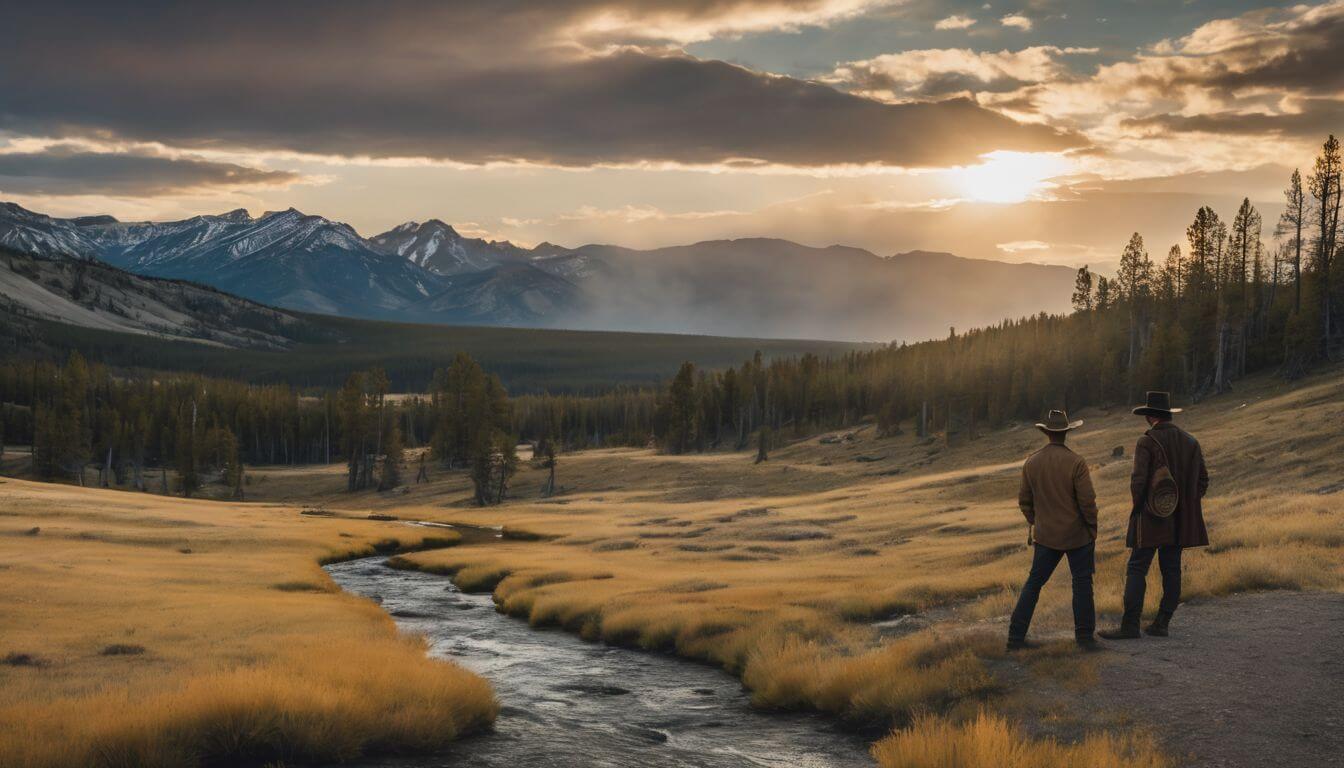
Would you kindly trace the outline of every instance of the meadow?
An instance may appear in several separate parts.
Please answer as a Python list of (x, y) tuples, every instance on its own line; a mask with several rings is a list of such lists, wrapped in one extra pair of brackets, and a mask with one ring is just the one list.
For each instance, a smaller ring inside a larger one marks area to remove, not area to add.
[[(753, 452), (672, 456), (635, 449), (591, 450), (560, 456), (557, 495), (542, 497), (543, 470), (524, 467), (502, 507), (476, 508), (466, 474), (430, 468), (430, 481), (387, 492), (345, 493), (344, 466), (249, 467), (248, 504), (197, 501), (6, 480), (0, 502), (0, 597), (6, 607), (0, 706), (0, 764), (167, 764), (219, 755), (340, 760), (365, 752), (430, 749), (490, 721), (495, 707), (488, 685), (455, 666), (427, 659), (418, 640), (400, 637), (378, 606), (337, 592), (318, 567), (320, 561), (383, 551), (393, 566), (443, 574), (467, 591), (491, 591), (500, 610), (540, 626), (556, 626), (590, 639), (713, 663), (740, 677), (761, 708), (822, 711), (875, 735), (874, 758), (885, 767), (1174, 765), (1164, 746), (1123, 712), (1085, 722), (1063, 702), (1036, 695), (1043, 685), (1085, 690), (1104, 660), (1072, 649), (1067, 578), (1054, 578), (1045, 591), (1032, 632), (1046, 647), (1015, 657), (1003, 652), (1006, 618), (1027, 568), (1026, 527), (1015, 505), (1019, 463), (1044, 440), (1030, 424), (1014, 424), (955, 446), (907, 433), (879, 439), (872, 427), (793, 439), (756, 465)], [(1179, 420), (1204, 444), (1214, 482), (1206, 507), (1214, 546), (1187, 554), (1186, 601), (1263, 589), (1340, 589), (1344, 584), (1343, 379), (1332, 371), (1292, 385), (1264, 376), (1189, 409)], [(1120, 407), (1078, 413), (1087, 423), (1069, 442), (1090, 461), (1101, 502), (1097, 607), (1113, 618), (1119, 609), (1131, 453), (1143, 421)], [(408, 526), (410, 520), (503, 527), (503, 540), (449, 546), (442, 530)]]
[[(1070, 686), (1087, 686), (1098, 661), (1072, 651), (1067, 578), (1057, 578), (1046, 588), (1032, 633), (1052, 641), (1042, 650), (1011, 659), (1002, 652), (1006, 618), (1029, 563), (1025, 525), (1014, 502), (1020, 461), (1044, 441), (1034, 427), (1018, 423), (955, 448), (907, 434), (878, 440), (870, 428), (795, 441), (758, 465), (744, 452), (669, 457), (650, 450), (589, 451), (560, 457), (558, 497), (540, 499), (541, 473), (525, 472), (514, 482), (514, 501), (498, 508), (472, 508), (464, 478), (440, 472), (402, 495), (344, 497), (337, 470), (261, 470), (260, 493), (293, 500), (314, 495), (334, 506), (390, 512), (408, 518), (504, 526), (504, 542), (396, 556), (393, 565), (450, 575), (464, 590), (492, 590), (499, 609), (539, 626), (560, 626), (588, 638), (708, 661), (740, 676), (760, 707), (821, 710), (865, 728), (898, 728), (874, 750), (883, 765), (976, 765), (955, 757), (968, 749), (1025, 750), (1030, 765), (1078, 765), (1067, 744), (1089, 739), (1130, 764), (1161, 765), (1164, 759), (1121, 713), (1108, 723), (1073, 722), (1067, 709), (1023, 695), (1008, 682), (1014, 669)], [(1267, 377), (1249, 380), (1236, 392), (1200, 403), (1179, 418), (1205, 446), (1214, 481), (1207, 507), (1214, 546), (1187, 554), (1186, 601), (1263, 589), (1339, 589), (1344, 582), (1344, 505), (1339, 504), (1344, 381), (1335, 371), (1292, 386)], [(1099, 610), (1114, 618), (1120, 609), (1130, 458), (1143, 422), (1120, 407), (1079, 413), (1088, 422), (1070, 441), (1090, 462), (1102, 505), (1097, 591)], [(931, 741), (923, 735), (932, 729), (958, 737)], [(935, 742), (948, 745), (942, 759), (929, 756)]]
[(398, 635), (391, 619), (374, 603), (341, 593), (320, 568), (321, 561), (456, 543), (452, 532), (363, 519), (337, 519), (303, 514), (300, 508), (259, 504), (236, 505), (2, 479), (0, 497), (0, 765), (28, 768), (44, 766), (172, 766), (344, 761), (371, 752), (430, 751), (492, 722), (498, 707), (488, 682), (452, 664), (427, 658), (422, 641)]

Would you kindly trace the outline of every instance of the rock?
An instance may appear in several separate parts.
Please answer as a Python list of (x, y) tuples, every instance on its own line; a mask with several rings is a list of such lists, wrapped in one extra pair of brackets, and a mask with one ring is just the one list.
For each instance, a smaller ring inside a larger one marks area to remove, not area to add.
[(118, 643), (109, 645), (103, 648), (100, 653), (104, 656), (116, 656), (139, 655), (143, 654), (146, 649), (142, 646), (133, 644), (122, 644)]

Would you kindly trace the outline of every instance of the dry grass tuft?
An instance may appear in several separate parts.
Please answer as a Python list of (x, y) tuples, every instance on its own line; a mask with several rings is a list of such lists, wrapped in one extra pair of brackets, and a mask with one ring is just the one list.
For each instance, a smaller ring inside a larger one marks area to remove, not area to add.
[(873, 745), (872, 754), (882, 768), (1068, 768), (1168, 768), (1174, 764), (1165, 757), (1151, 740), (1135, 736), (1090, 735), (1079, 744), (1062, 744), (1052, 740), (1031, 740), (1001, 717), (982, 712), (969, 722), (958, 724), (945, 719), (928, 716), (918, 717), (909, 727), (895, 732)]
[(758, 650), (749, 660), (743, 680), (753, 691), (753, 701), (761, 706), (818, 709), (869, 725), (905, 720), (921, 709), (942, 708), (992, 692), (995, 684), (982, 658), (993, 654), (1001, 644), (1000, 640), (967, 636), (944, 640), (928, 632), (894, 641), (873, 650), (853, 656), (837, 656), (822, 644), (785, 641), (775, 648)]

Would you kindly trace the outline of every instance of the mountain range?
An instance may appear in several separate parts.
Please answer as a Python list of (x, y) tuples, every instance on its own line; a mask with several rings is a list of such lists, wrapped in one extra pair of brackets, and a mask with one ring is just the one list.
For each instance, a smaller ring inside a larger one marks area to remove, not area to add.
[(464, 236), (442, 221), (409, 222), (366, 239), (347, 224), (289, 209), (252, 217), (245, 209), (169, 222), (121, 222), (108, 215), (61, 219), (29, 211), (13, 203), (0, 203), (0, 247), (35, 256), (99, 260), (139, 275), (196, 282), (275, 307), (323, 314), (432, 323), (665, 332), (781, 338), (827, 338), (857, 340), (917, 340), (945, 335), (950, 327), (970, 328), (1038, 312), (1066, 310), (1074, 276), (1070, 268), (966, 259), (944, 253), (915, 251), (883, 257), (863, 249), (840, 246), (819, 248), (771, 238), (721, 240), (644, 251), (603, 244), (571, 248), (545, 243), (532, 248)]

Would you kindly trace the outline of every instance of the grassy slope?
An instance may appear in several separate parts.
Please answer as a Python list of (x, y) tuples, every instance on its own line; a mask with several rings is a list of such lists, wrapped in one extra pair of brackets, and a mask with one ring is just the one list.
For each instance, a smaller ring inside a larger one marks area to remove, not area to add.
[(455, 665), (426, 658), (422, 642), (397, 636), (394, 624), (375, 604), (339, 592), (318, 566), (320, 559), (422, 544), (425, 533), (395, 523), (303, 516), (296, 509), (265, 505), (235, 505), (6, 480), (0, 491), (0, 673), (0, 766), (231, 764), (272, 759), (336, 761), (369, 751), (431, 749), (493, 720), (496, 705), (488, 683)]
[(377, 365), (386, 369), (397, 391), (424, 391), (435, 368), (446, 367), (459, 350), (470, 354), (514, 392), (602, 391), (619, 384), (648, 385), (668, 379), (685, 360), (713, 370), (739, 364), (759, 350), (767, 357), (804, 354), (835, 355), (866, 346), (844, 342), (752, 339), (679, 335), (403, 324), (300, 314), (308, 323), (303, 332), (309, 340), (284, 351), (218, 349), (203, 345), (40, 322), (35, 324), (44, 349), (61, 358), (71, 350), (78, 350), (88, 359), (117, 366), (191, 371), (267, 383), (283, 381), (300, 386), (340, 386), (351, 371)]
[[(986, 701), (1011, 714), (1021, 704), (995, 682), (1006, 616), (1028, 565), (1024, 525), (1015, 504), (1018, 465), (1043, 439), (1025, 424), (953, 449), (921, 444), (910, 435), (875, 441), (870, 430), (843, 444), (796, 443), (755, 466), (745, 454), (669, 457), (646, 451), (597, 451), (561, 457), (558, 482), (570, 491), (555, 500), (536, 499), (541, 475), (525, 472), (516, 484), (521, 498), (501, 508), (480, 510), (465, 505), (466, 483), (460, 475), (443, 475), (392, 500), (373, 496), (342, 500), (337, 472), (275, 471), (254, 491), (277, 496), (323, 494), (331, 502), (395, 508), (404, 516), (493, 524), (558, 538), (422, 553), (399, 558), (402, 565), (449, 573), (466, 588), (493, 589), (502, 609), (538, 624), (557, 624), (592, 638), (667, 650), (721, 664), (742, 676), (762, 705), (816, 708), (865, 723), (903, 723), (927, 707), (965, 718)], [(1334, 493), (1344, 472), (1344, 382), (1336, 370), (1293, 388), (1264, 378), (1191, 409), (1180, 419), (1204, 444), (1214, 477), (1207, 508), (1214, 547), (1188, 553), (1186, 599), (1201, 599), (1237, 591), (1279, 588), (1339, 588), (1344, 581), (1344, 509)], [(1100, 611), (1119, 611), (1131, 451), (1143, 424), (1126, 409), (1081, 414), (1089, 422), (1071, 441), (1091, 461), (1102, 505), (1097, 591)], [(1069, 637), (1068, 581), (1058, 577), (1047, 587), (1034, 630), (1039, 635)], [(1086, 682), (1089, 665), (1060, 644), (1024, 662), (1041, 673)], [(871, 621), (921, 611), (927, 628), (896, 639), (883, 638)], [(1125, 446), (1126, 458), (1111, 458), (1114, 446)]]

